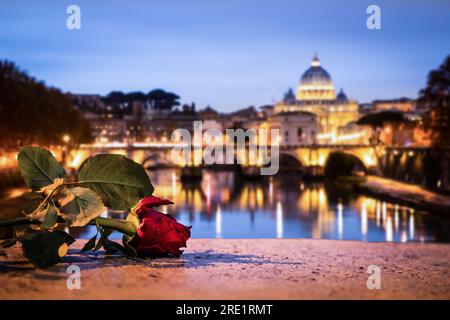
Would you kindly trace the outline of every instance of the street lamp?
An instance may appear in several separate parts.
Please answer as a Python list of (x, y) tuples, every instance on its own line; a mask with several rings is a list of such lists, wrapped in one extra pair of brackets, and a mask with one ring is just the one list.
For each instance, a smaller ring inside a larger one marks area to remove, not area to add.
[(70, 137), (68, 134), (64, 134), (66, 135), (63, 135), (62, 139), (64, 143), (67, 143), (65, 144), (69, 143), (71, 138)]
[(68, 134), (64, 134), (62, 137), (62, 142), (63, 140), (64, 144), (62, 151), (62, 163), (65, 164), (66, 164), (67, 152), (68, 145), (71, 139), (71, 138)]

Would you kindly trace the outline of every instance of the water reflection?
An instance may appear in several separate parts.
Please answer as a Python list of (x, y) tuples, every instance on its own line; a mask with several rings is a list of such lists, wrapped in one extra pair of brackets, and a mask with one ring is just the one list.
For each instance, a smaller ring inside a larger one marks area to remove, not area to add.
[(277, 238), (283, 238), (283, 211), (282, 206), (280, 201), (277, 202), (276, 215), (276, 222)]
[(216, 238), (222, 238), (222, 216), (220, 206), (217, 208), (216, 217)]
[(443, 228), (448, 222), (438, 221), (423, 212), (415, 212), (409, 208), (344, 191), (335, 189), (322, 183), (307, 183), (294, 176), (278, 176), (259, 181), (244, 181), (230, 171), (205, 171), (201, 183), (183, 184), (179, 181), (177, 170), (159, 171), (158, 174), (149, 173), (156, 190), (155, 195), (175, 200), (175, 205), (165, 207), (168, 213), (172, 214), (184, 224), (193, 226), (192, 237), (206, 238), (313, 238), (395, 242), (420, 241), (447, 241)]
[[(295, 176), (277, 176), (258, 181), (245, 181), (231, 171), (204, 171), (201, 183), (180, 183), (178, 170), (171, 169), (148, 172), (155, 187), (155, 195), (173, 200), (175, 205), (159, 207), (164, 212), (174, 215), (181, 223), (192, 226), (192, 236), (196, 238), (311, 238), (398, 242), (423, 241), (450, 242), (449, 236), (450, 222), (424, 212), (420, 212), (401, 206), (354, 193), (348, 190), (336, 189), (324, 183), (308, 183)], [(77, 236), (87, 238), (95, 234), (95, 227), (75, 228), (70, 231)], [(125, 218), (125, 213), (113, 213), (117, 217)], [(117, 233), (113, 238), (120, 238)]]

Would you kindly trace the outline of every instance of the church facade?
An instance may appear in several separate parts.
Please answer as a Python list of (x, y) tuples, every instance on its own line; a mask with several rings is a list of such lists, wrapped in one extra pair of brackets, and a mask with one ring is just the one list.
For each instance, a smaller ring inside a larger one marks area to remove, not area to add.
[(305, 71), (295, 92), (291, 89), (287, 92), (282, 100), (274, 105), (274, 114), (299, 113), (311, 113), (317, 116), (318, 136), (319, 143), (338, 143), (339, 136), (344, 133), (348, 133), (359, 118), (358, 102), (348, 99), (343, 90), (336, 94), (332, 79), (328, 72), (322, 66), (316, 54), (312, 60), (310, 68)]

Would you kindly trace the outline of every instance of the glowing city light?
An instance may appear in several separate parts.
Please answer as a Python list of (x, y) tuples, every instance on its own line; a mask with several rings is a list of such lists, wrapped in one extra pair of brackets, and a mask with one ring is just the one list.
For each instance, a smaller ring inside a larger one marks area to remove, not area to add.
[(282, 206), (280, 201), (277, 202), (276, 213), (276, 234), (277, 238), (283, 238), (283, 211)]
[(273, 202), (273, 181), (272, 177), (270, 177), (269, 188), (269, 203), (272, 204)]
[(384, 226), (386, 225), (387, 215), (387, 204), (388, 203), (384, 202), (382, 204), (382, 225)]
[(222, 238), (222, 215), (220, 205), (217, 209), (216, 214), (216, 238)]
[(381, 203), (379, 202), (377, 202), (376, 207), (376, 223), (378, 227), (380, 225), (381, 215)]
[(389, 216), (386, 221), (386, 241), (388, 242), (392, 242), (393, 240), (393, 230), (392, 217)]
[(68, 134), (66, 134), (62, 136), (62, 141), (67, 144), (68, 143), (70, 142), (71, 138)]
[(409, 229), (410, 239), (414, 239), (415, 233), (414, 235), (415, 223), (414, 214), (412, 213), (410, 213), (409, 220)]
[(339, 203), (337, 207), (338, 211), (338, 233), (339, 239), (342, 239), (343, 235), (343, 207), (342, 203)]
[(72, 168), (79, 168), (79, 167), (81, 164), (83, 159), (83, 155), (81, 153), (77, 153), (73, 158), (71, 162), (70, 162), (68, 166)]
[(400, 241), (404, 243), (407, 242), (408, 238), (407, 237), (407, 233), (404, 229), (401, 234), (401, 236)]
[(395, 231), (398, 231), (399, 225), (399, 209), (398, 205), (395, 205), (394, 220), (394, 225)]
[(361, 233), (363, 237), (364, 240), (367, 234), (368, 228), (368, 227), (367, 206), (365, 200), (362, 204), (361, 213)]

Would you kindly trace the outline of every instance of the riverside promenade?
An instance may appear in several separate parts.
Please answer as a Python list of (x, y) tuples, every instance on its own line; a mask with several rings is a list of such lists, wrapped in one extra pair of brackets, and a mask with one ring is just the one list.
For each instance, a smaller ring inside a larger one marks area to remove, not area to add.
[[(193, 239), (188, 242), (188, 247), (180, 258), (148, 260), (132, 260), (120, 257), (109, 257), (100, 252), (79, 255), (79, 250), (86, 241), (81, 239), (74, 244), (62, 263), (44, 270), (34, 269), (22, 256), (19, 244), (6, 251), (6, 256), (0, 256), (0, 299), (450, 299), (450, 244), (392, 243), (367, 243), (363, 242), (305, 239)], [(68, 265), (78, 265), (81, 271), (81, 290), (68, 290), (67, 285)], [(367, 270), (370, 265), (379, 266), (381, 271), (381, 289), (368, 290), (366, 283), (368, 276)]]
[(436, 193), (425, 188), (419, 185), (411, 184), (375, 176), (368, 176), (364, 182), (359, 187), (360, 190), (368, 194), (394, 201), (401, 203), (405, 205), (420, 209), (432, 211), (439, 214), (450, 214), (450, 196)]

